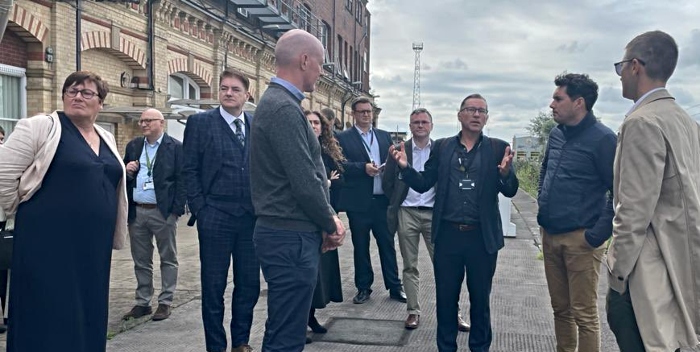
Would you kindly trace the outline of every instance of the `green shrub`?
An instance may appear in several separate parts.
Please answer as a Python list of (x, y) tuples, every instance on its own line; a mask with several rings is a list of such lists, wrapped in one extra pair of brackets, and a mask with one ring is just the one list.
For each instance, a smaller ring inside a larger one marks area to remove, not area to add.
[(541, 162), (537, 161), (523, 160), (519, 160), (514, 162), (516, 169), (516, 174), (519, 180), (520, 188), (527, 192), (527, 193), (533, 197), (537, 197), (538, 193), (538, 187), (540, 168)]

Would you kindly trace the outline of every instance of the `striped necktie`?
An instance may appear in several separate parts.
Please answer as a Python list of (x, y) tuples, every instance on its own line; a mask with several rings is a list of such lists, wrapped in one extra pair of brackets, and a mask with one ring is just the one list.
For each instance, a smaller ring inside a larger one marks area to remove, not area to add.
[(245, 137), (243, 131), (243, 124), (241, 119), (234, 119), (234, 123), (236, 127), (236, 131), (235, 134), (238, 139), (243, 146), (245, 146)]

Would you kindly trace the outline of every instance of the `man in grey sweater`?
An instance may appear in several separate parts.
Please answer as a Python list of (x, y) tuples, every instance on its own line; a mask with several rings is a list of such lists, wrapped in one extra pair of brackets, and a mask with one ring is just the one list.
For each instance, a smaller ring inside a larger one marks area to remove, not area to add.
[(305, 97), (303, 92), (312, 92), (321, 73), (324, 55), (322, 44), (316, 37), (302, 30), (290, 30), (278, 40), (275, 51), (277, 77), (273, 77), (268, 88), (260, 100), (252, 123), (251, 142), (251, 192), (257, 220), (254, 236), (256, 251), (268, 288), (268, 316), (262, 352), (302, 351), (305, 344), (306, 326), (316, 280), (321, 251), (333, 250), (342, 244), (345, 229), (329, 203), (329, 191), (319, 143), (304, 115), (300, 103)]

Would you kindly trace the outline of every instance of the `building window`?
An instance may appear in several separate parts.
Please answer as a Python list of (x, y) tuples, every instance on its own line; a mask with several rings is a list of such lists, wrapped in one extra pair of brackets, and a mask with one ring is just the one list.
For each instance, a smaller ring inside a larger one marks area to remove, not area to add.
[(363, 14), (364, 10), (362, 2), (358, 0), (356, 3), (356, 8), (355, 17), (357, 21), (362, 27), (363, 23)]
[(322, 21), (320, 31), (320, 36), (319, 38), (323, 45), (326, 50), (327, 51), (331, 49), (330, 42), (330, 25), (324, 21)]
[(353, 0), (346, 0), (346, 9), (348, 9), (352, 14), (353, 8)]
[(200, 99), (200, 89), (197, 83), (188, 77), (181, 74), (176, 73), (169, 76), (168, 93), (170, 96), (170, 100), (183, 99)]
[(299, 28), (303, 29), (312, 34), (316, 34), (312, 24), (313, 18), (310, 8), (306, 5), (299, 5)]
[(17, 120), (26, 116), (26, 70), (23, 68), (0, 64), (0, 125), (5, 131), (6, 137), (11, 134)]

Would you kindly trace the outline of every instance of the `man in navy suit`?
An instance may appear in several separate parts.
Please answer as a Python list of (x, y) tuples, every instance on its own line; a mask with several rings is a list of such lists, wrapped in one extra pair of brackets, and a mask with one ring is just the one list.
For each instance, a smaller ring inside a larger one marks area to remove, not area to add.
[(259, 276), (259, 266), (252, 239), (256, 219), (254, 215), (250, 192), (249, 163), (249, 134), (252, 115), (244, 112), (243, 107), (249, 96), (249, 80), (243, 74), (227, 68), (220, 75), (219, 95), (220, 107), (188, 117), (184, 137), (184, 148), (185, 162), (183, 171), (187, 185), (187, 196), (192, 216), (190, 226), (196, 219), (200, 248), (202, 299), (202, 313), (207, 352), (222, 352), (227, 350), (227, 340), (223, 325), (224, 309), (224, 294), (227, 283), (229, 264), (233, 259), (234, 287), (232, 298), (231, 344), (234, 352), (253, 351), (248, 343), (253, 316), (253, 310), (258, 300), (260, 287)]
[(388, 132), (372, 127), (374, 111), (371, 101), (363, 96), (352, 102), (352, 110), (355, 121), (355, 126), (339, 133), (337, 137), (347, 161), (343, 164), (345, 181), (341, 193), (338, 207), (347, 212), (354, 250), (355, 285), (358, 291), (352, 302), (362, 304), (369, 300), (374, 277), (369, 249), (370, 243), (370, 230), (373, 234), (378, 246), (385, 287), (390, 291), (390, 298), (406, 303), (406, 297), (398, 273), (394, 236), (388, 229), (387, 212), (389, 201), (382, 188), (381, 176), (391, 143), (391, 137)]
[(488, 119), (488, 106), (486, 100), (479, 94), (468, 95), (462, 102), (457, 116), (462, 128), (458, 135), (436, 141), (422, 172), (418, 172), (408, 163), (403, 144), (398, 151), (392, 145), (390, 152), (402, 170), (400, 176), (406, 184), (419, 193), (426, 192), (437, 184), (432, 221), (432, 240), (434, 244), (434, 268), (436, 284), (437, 328), (437, 344), (440, 352), (457, 352), (457, 338), (458, 301), (463, 280), (466, 272), (470, 303), (470, 317), (472, 324), (469, 340), (470, 352), (487, 352), (491, 344), (492, 336), (489, 299), (496, 266), (498, 250), (504, 246), (503, 234), (498, 203), (498, 192), (512, 198), (516, 194), (519, 184), (513, 168), (510, 146), (504, 141), (483, 135), (483, 129)]

